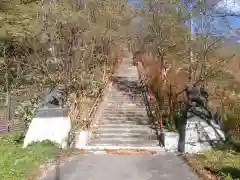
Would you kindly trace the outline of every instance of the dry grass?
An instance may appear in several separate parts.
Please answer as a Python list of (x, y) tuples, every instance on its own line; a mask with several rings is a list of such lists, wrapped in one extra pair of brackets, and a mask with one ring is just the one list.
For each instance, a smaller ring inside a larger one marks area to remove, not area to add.
[(195, 171), (196, 171), (197, 174), (199, 174), (201, 180), (220, 180), (220, 177), (218, 177), (210, 172), (211, 171), (206, 170), (202, 165), (197, 159), (195, 156), (187, 156), (186, 159), (187, 157), (188, 165)]
[(240, 177), (240, 154), (236, 152), (232, 151), (221, 151), (216, 149), (212, 149), (212, 150), (204, 152), (203, 154), (199, 155), (191, 155), (187, 156), (187, 159), (189, 164), (193, 169), (197, 171), (197, 173), (201, 176), (203, 180), (218, 180), (223, 179), (238, 180)]

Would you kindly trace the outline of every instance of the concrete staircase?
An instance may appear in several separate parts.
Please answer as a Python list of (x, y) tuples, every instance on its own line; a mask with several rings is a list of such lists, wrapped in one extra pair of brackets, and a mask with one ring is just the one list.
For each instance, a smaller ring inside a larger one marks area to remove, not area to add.
[(147, 113), (145, 105), (143, 101), (142, 88), (140, 87), (140, 83), (138, 75), (137, 68), (132, 65), (132, 57), (128, 56), (127, 58), (124, 58), (123, 62), (118, 69), (113, 79), (113, 83), (109, 88), (104, 100), (100, 105), (99, 110), (100, 112), (98, 116), (95, 120), (95, 123), (97, 126), (86, 148), (91, 149), (143, 149), (155, 151), (163, 151), (163, 148), (159, 146), (155, 130), (150, 128), (149, 126), (151, 123)]

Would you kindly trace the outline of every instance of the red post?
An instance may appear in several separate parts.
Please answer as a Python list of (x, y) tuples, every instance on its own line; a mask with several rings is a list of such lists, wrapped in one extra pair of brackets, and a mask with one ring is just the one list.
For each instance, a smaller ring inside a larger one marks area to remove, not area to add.
[(123, 63), (123, 55), (122, 53), (120, 60), (120, 64)]
[(162, 120), (162, 116), (161, 114), (159, 123), (160, 129), (160, 133), (164, 132), (163, 131), (163, 126), (162, 122), (163, 124)]

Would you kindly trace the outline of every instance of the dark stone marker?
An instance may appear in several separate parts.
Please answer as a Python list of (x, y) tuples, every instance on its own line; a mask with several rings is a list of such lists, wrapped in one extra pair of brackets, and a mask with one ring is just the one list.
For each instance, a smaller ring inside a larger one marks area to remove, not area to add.
[(42, 98), (42, 102), (40, 104), (39, 108), (50, 108), (63, 107), (64, 95), (65, 97), (66, 90), (66, 86), (62, 84), (60, 84), (58, 85), (48, 92), (48, 90), (47, 89), (44, 93), (44, 97)]
[(35, 116), (36, 117), (46, 118), (49, 117), (67, 117), (67, 108), (64, 108), (64, 100), (66, 92), (66, 86), (62, 84), (57, 85), (57, 86), (50, 90), (51, 89), (45, 89), (45, 90), (42, 94), (42, 99), (36, 111)]
[(212, 117), (211, 113), (207, 105), (208, 101), (208, 94), (203, 87), (199, 88), (197, 86), (188, 84), (185, 90), (185, 92), (187, 96), (187, 103), (182, 113), (183, 113), (183, 119), (180, 123), (179, 128), (179, 150), (180, 152), (184, 152), (185, 150), (185, 138), (187, 119), (190, 117), (197, 116), (204, 120), (208, 120), (207, 121), (212, 118)]

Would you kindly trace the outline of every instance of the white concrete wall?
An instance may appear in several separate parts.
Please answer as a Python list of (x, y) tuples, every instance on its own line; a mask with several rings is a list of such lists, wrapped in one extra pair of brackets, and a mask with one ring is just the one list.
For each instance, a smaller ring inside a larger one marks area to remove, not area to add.
[(221, 137), (224, 141), (225, 137), (223, 131), (221, 131), (220, 127), (212, 121), (211, 125), (210, 125), (205, 121), (198, 117), (194, 116), (194, 117), (188, 119), (186, 127), (185, 138), (185, 152), (188, 153), (198, 153), (211, 148), (210, 140), (212, 142), (217, 142), (221, 140)]
[(179, 134), (175, 132), (164, 132), (164, 146), (166, 151), (171, 152), (177, 152), (178, 150)]
[[(212, 124), (210, 125), (204, 120), (196, 116), (189, 118), (186, 125), (185, 140), (185, 151), (183, 152), (191, 154), (194, 153), (199, 153), (205, 150), (211, 149), (212, 147), (210, 142), (214, 142), (212, 143), (218, 142), (221, 140), (225, 140), (225, 136), (224, 133), (217, 124), (212, 121)], [(179, 134), (175, 132), (174, 132), (164, 132), (164, 146), (166, 151), (173, 152), (178, 152)]]
[(45, 118), (33, 118), (33, 119), (30, 125), (25, 138), (23, 147), (25, 147), (30, 144), (30, 143), (39, 141), (40, 142), (44, 140), (49, 140), (57, 143), (62, 148), (66, 148), (68, 144), (68, 136), (71, 129), (71, 121), (69, 117), (47, 117)]

